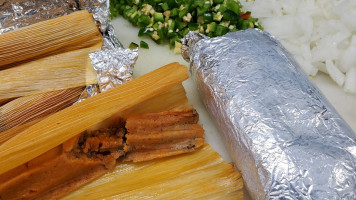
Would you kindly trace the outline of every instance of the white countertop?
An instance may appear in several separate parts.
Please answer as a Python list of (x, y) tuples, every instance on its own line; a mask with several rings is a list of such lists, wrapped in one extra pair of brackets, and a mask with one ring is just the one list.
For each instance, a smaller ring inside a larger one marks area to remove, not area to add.
[[(146, 37), (140, 38), (137, 36), (138, 28), (132, 26), (129, 22), (125, 21), (121, 16), (111, 21), (114, 27), (118, 38), (123, 45), (127, 48), (131, 42), (139, 43), (142, 40), (149, 44), (149, 49), (139, 49), (139, 56), (134, 69), (134, 77), (140, 76), (169, 63), (174, 62), (178, 62), (187, 66), (190, 65), (178, 54), (174, 54), (172, 50), (169, 49), (168, 44), (164, 45), (156, 45), (151, 39)], [(328, 76), (319, 72), (319, 74), (312, 80), (350, 126), (356, 134), (356, 95), (348, 94), (344, 92), (342, 88), (338, 87)], [(229, 163), (231, 159), (219, 134), (215, 124), (205, 108), (200, 98), (195, 84), (191, 78), (182, 83), (186, 90), (189, 101), (196, 109), (200, 116), (200, 124), (204, 127), (206, 134), (206, 140), (212, 147), (216, 151)]]

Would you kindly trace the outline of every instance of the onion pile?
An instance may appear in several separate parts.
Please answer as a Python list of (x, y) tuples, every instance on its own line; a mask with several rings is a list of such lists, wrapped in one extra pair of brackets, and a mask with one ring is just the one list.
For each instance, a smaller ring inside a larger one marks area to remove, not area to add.
[(265, 30), (275, 36), (295, 58), (303, 68), (306, 73), (311, 76), (316, 76), (319, 71), (326, 73), (341, 87), (347, 92), (356, 93), (356, 1), (352, 0), (271, 0), (267, 1), (263, 0), (256, 0), (254, 1), (241, 1), (243, 8), (252, 11), (255, 17), (258, 17)]

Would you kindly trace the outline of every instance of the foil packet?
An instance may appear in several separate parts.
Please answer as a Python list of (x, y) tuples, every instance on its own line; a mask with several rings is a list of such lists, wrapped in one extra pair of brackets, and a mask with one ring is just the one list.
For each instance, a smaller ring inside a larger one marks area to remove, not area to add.
[(209, 112), (215, 119), (228, 148), (231, 156), (238, 169), (241, 170), (248, 190), (253, 199), (356, 199), (356, 135), (322, 94), (313, 84), (295, 60), (281, 44), (281, 43), (268, 33), (255, 29), (229, 33), (221, 37), (209, 38), (197, 33), (191, 32), (183, 38), (182, 55), (190, 64), (190, 69)]
[(46, 20), (69, 14), (79, 10), (87, 10), (92, 13), (95, 20), (103, 36), (103, 41), (102, 50), (88, 55), (92, 60), (92, 64), (97, 73), (98, 84), (94, 85), (88, 85), (78, 101), (78, 102), (102, 92), (122, 84), (132, 79), (133, 68), (138, 56), (138, 50), (124, 49), (122, 45), (116, 37), (114, 29), (110, 22), (109, 15), (109, 0), (0, 0), (0, 34)]

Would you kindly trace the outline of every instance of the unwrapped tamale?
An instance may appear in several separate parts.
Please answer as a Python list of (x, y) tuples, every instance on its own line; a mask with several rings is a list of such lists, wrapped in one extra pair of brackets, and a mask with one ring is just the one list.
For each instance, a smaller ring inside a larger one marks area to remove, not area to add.
[(197, 124), (199, 118), (197, 112), (191, 107), (185, 109), (173, 110), (157, 113), (142, 114), (130, 117), (126, 121), (126, 125), (127, 133), (125, 137), (126, 138), (125, 147), (126, 154), (125, 159), (127, 161), (132, 161), (136, 162), (149, 160), (193, 151), (197, 148), (201, 147), (204, 143), (204, 131), (202, 127)]
[[(113, 168), (116, 164), (116, 160), (125, 154), (125, 160), (129, 161), (132, 160), (136, 162), (150, 160), (190, 152), (200, 147), (204, 144), (204, 131), (201, 126), (197, 124), (198, 115), (194, 109), (188, 108), (162, 112), (158, 113), (150, 113), (137, 115), (127, 119), (124, 121), (119, 118), (114, 120), (114, 125), (96, 130), (89, 130), (67, 141), (61, 145), (30, 161), (11, 170), (6, 173), (0, 175), (0, 199), (16, 199), (20, 197), (23, 199), (50, 199), (57, 198), (93, 180)], [(150, 136), (148, 139), (134, 140), (130, 138), (131, 134), (136, 135), (140, 135), (142, 129), (146, 130), (143, 136)], [(163, 140), (151, 143), (155, 133), (160, 129), (164, 130), (158, 139)], [(190, 131), (197, 133), (195, 134), (183, 134)], [(126, 130), (130, 130), (130, 134), (126, 134)], [(165, 118), (170, 118), (167, 124)], [(145, 126), (150, 123), (152, 126)], [(137, 133), (132, 130), (139, 130)]]
[(103, 174), (114, 167), (117, 159), (124, 154), (123, 149), (123, 140), (124, 130), (119, 127), (111, 127), (93, 132), (84, 132), (81, 136), (77, 136), (72, 139), (36, 158), (5, 173), (0, 175), (0, 199), (17, 199), (21, 196), (21, 199), (54, 199), (67, 193), (90, 181)]

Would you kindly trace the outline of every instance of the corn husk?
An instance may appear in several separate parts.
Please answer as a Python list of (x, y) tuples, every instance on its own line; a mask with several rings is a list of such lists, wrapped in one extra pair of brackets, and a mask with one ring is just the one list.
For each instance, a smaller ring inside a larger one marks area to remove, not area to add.
[(2, 132), (0, 132), (0, 145), (4, 143), (8, 140), (20, 133), (29, 127), (33, 125), (43, 119), (37, 119), (32, 121), (31, 121), (22, 125), (17, 126)]
[(14, 99), (16, 98), (11, 98), (9, 99), (0, 99), (0, 106), (1, 106), (13, 100)]
[(78, 49), (78, 47), (89, 46), (95, 44), (103, 39), (91, 15), (88, 11), (84, 10), (82, 11), (78, 11), (71, 14), (48, 20), (41, 22), (0, 35), (0, 69), (7, 68), (7, 65), (45, 54), (58, 50), (62, 52), (69, 51), (65, 48), (74, 49)]
[(95, 181), (64, 197), (63, 199), (84, 199), (88, 200), (95, 199), (175, 199), (243, 199), (243, 181), (240, 173), (234, 170), (232, 165), (225, 162), (209, 145), (205, 144), (203, 148), (191, 153), (178, 156), (140, 163), (120, 163), (113, 172), (109, 172)]
[(168, 110), (184, 108), (190, 106), (188, 100), (186, 96), (185, 90), (182, 84), (179, 84), (167, 90), (162, 92), (147, 100), (121, 112), (117, 113), (111, 117), (89, 128), (88, 131), (89, 132), (95, 131), (105, 127), (116, 126), (117, 122), (123, 119), (127, 119), (129, 117), (133, 115), (144, 113), (149, 113), (160, 112)]
[(189, 106), (189, 104), (188, 99), (187, 99), (185, 90), (182, 84), (178, 84), (168, 90), (156, 95), (155, 97), (136, 105), (133, 107), (124, 111), (124, 112), (120, 113), (120, 117), (128, 117), (132, 115), (143, 113), (147, 113), (160, 112), (174, 109), (183, 108)]
[(0, 99), (7, 99), (21, 96), (25, 96), (42, 92), (71, 88), (97, 83), (97, 75), (91, 64), (91, 61), (88, 55), (89, 53), (97, 51), (101, 49), (101, 42), (100, 42), (90, 47), (72, 51), (43, 58), (22, 64), (15, 67), (0, 71), (0, 80), (3, 82), (0, 85)]
[(0, 146), (0, 174), (5, 172), (34, 158), (62, 143), (98, 123), (112, 116), (116, 113), (120, 112), (151, 98), (158, 94), (171, 88), (179, 84), (184, 80), (188, 78), (187, 67), (176, 63), (172, 63), (131, 81), (123, 85), (85, 100), (58, 112), (35, 124), (9, 140)]
[(0, 107), (0, 132), (2, 132), (12, 128), (13, 127), (27, 123), (36, 119), (42, 118), (65, 108), (71, 105), (78, 100), (80, 96), (84, 89), (84, 87), (78, 87), (76, 88), (71, 88), (63, 90), (59, 90), (43, 93), (22, 97), (16, 99)]

